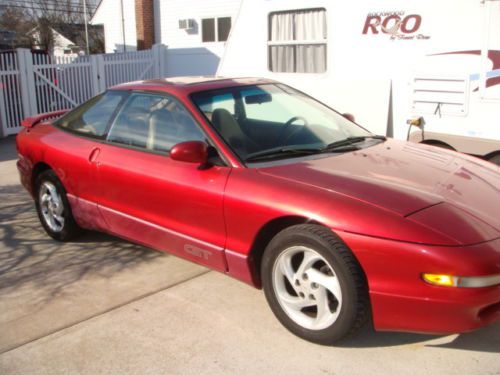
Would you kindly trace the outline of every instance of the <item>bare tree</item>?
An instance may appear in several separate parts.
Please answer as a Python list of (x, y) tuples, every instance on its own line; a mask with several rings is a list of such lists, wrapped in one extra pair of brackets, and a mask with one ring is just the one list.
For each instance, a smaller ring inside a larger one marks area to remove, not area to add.
[(81, 2), (77, 0), (33, 0), (29, 2), (31, 5), (31, 13), (36, 17), (42, 17), (54, 21), (70, 24), (75, 24), (82, 23), (84, 19), (83, 13), (83, 7)]
[(13, 36), (9, 42), (11, 49), (20, 46), (30, 47), (32, 40), (29, 36), (29, 32), (33, 29), (35, 25), (31, 18), (24, 8), (7, 7), (0, 18), (0, 29), (6, 30), (12, 32)]
[(0, 28), (21, 33), (29, 31), (33, 26), (33, 25), (30, 21), (29, 13), (24, 9), (22, 8), (6, 7), (4, 12), (0, 18)]
[(54, 25), (67, 24), (77, 24), (83, 22), (83, 15), (78, 4), (71, 0), (60, 0), (56, 2), (53, 0), (32, 0), (29, 10), (32, 19), (36, 25), (36, 31), (38, 43), (40, 47), (49, 51), (52, 51), (55, 45), (55, 41), (53, 29)]
[[(79, 40), (72, 40), (79, 43), (80, 47), (83, 47), (85, 38), (83, 30), (78, 36), (78, 26), (82, 29), (85, 22), (83, 3), (81, 0), (9, 0), (6, 13), (15, 14), (16, 17), (9, 17), (9, 23), (4, 28), (17, 31), (23, 35), (29, 35), (32, 39), (36, 39), (36, 43), (40, 48), (52, 51), (56, 42), (53, 30), (59, 27), (69, 30), (73, 29), (72, 36)], [(104, 45), (102, 32), (91, 28), (89, 31), (89, 43), (93, 52), (102, 52), (101, 45)], [(88, 17), (90, 17), (95, 6), (95, 1), (91, 0), (86, 0), (89, 7), (87, 10)], [(19, 29), (19, 25), (26, 25), (21, 29)]]

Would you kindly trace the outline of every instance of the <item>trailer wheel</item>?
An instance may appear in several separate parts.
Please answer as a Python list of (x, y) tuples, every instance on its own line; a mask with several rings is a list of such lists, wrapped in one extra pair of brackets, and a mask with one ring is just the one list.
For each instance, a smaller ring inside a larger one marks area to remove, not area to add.
[(446, 143), (440, 141), (434, 140), (425, 140), (419, 143), (429, 145), (445, 149), (456, 151), (454, 148)]
[(498, 152), (494, 154), (489, 156), (486, 160), (495, 164), (499, 166), (500, 166), (500, 152)]

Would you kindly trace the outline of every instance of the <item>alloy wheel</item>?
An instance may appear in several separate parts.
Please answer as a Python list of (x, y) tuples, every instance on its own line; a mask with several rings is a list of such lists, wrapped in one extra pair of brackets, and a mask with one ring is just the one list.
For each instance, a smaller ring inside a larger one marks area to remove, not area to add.
[(280, 305), (290, 319), (304, 328), (312, 330), (322, 330), (332, 325), (337, 319), (342, 308), (342, 292), (338, 278), (333, 268), (326, 259), (313, 249), (303, 246), (294, 246), (286, 249), (279, 255), (274, 264), (272, 280), (275, 294)]
[(44, 181), (40, 187), (39, 192), (39, 203), (43, 219), (50, 229), (55, 232), (59, 232), (63, 229), (65, 220), (63, 215), (64, 207), (62, 199), (54, 184), (48, 181)]

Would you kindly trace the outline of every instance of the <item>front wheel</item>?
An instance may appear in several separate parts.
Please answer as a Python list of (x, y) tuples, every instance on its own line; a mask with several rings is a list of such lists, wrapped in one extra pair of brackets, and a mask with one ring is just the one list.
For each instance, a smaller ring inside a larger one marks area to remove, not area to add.
[(59, 241), (68, 241), (81, 233), (80, 229), (73, 218), (70, 205), (66, 196), (66, 191), (54, 171), (50, 170), (46, 170), (39, 175), (36, 180), (36, 195), (35, 200), (37, 212), (42, 225), (47, 233), (53, 238)]
[(328, 229), (317, 225), (304, 224), (288, 228), (278, 234), (269, 244), (265, 251), (261, 267), (263, 286), (267, 301), (275, 315), (286, 328), (298, 336), (312, 342), (328, 345), (340, 340), (353, 333), (367, 321), (369, 314), (368, 293), (364, 274), (354, 256), (344, 243)]

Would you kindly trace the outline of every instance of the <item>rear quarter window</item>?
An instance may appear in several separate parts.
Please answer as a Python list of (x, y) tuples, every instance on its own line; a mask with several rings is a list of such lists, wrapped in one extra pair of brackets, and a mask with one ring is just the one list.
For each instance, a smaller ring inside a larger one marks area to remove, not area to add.
[(105, 133), (111, 118), (126, 94), (125, 92), (115, 91), (109, 91), (91, 99), (62, 117), (54, 123), (57, 126), (78, 133), (95, 137), (103, 137)]

